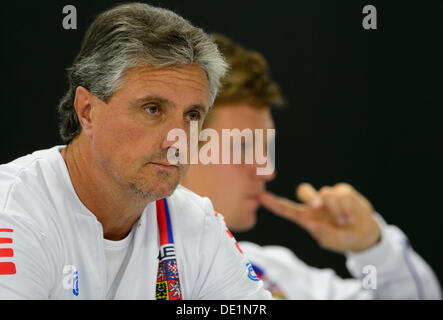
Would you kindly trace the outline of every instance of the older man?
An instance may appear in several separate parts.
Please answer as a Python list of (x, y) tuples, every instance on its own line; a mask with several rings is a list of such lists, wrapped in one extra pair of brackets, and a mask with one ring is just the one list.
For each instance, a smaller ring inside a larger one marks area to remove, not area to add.
[[(304, 183), (297, 188), (297, 196), (304, 204), (298, 204), (291, 200), (277, 196), (265, 191), (265, 184), (273, 178), (275, 174), (257, 175), (257, 169), (261, 164), (200, 164), (192, 165), (182, 184), (197, 193), (210, 198), (213, 202), (216, 210), (222, 212), (230, 229), (237, 232), (249, 230), (255, 225), (258, 206), (263, 205), (273, 212), (305, 228), (322, 247), (347, 256), (347, 266), (354, 279), (341, 279), (330, 269), (319, 269), (306, 265), (290, 249), (279, 246), (262, 246), (249, 242), (240, 242), (239, 245), (252, 262), (256, 271), (276, 298), (301, 299), (437, 299), (441, 297), (439, 284), (430, 267), (410, 246), (404, 233), (396, 227), (388, 224), (374, 210), (371, 203), (350, 185), (339, 183), (333, 186), (326, 186), (317, 191), (310, 184)], [(278, 86), (270, 79), (266, 61), (259, 53), (245, 49), (222, 35), (212, 35), (231, 67), (230, 71), (224, 79), (217, 99), (204, 124), (205, 129), (212, 129), (219, 133), (227, 129), (273, 129), (274, 125), (271, 114), (271, 107), (281, 105), (282, 101)], [(245, 139), (241, 150), (245, 152), (256, 146)]]
[(269, 294), (255, 275), (250, 264), (237, 247), (222, 220), (215, 215), (211, 202), (181, 187), (176, 188), (187, 167), (181, 164), (171, 165), (166, 159), (174, 141), (167, 141), (168, 131), (178, 128), (189, 132), (190, 121), (197, 120), (200, 126), (215, 98), (220, 78), (224, 74), (226, 65), (216, 46), (204, 32), (170, 11), (143, 4), (124, 4), (100, 14), (88, 29), (79, 52), (69, 72), (70, 87), (59, 107), (62, 121), (61, 134), (67, 145), (38, 151), (0, 167), (0, 299), (211, 299), (270, 298)]

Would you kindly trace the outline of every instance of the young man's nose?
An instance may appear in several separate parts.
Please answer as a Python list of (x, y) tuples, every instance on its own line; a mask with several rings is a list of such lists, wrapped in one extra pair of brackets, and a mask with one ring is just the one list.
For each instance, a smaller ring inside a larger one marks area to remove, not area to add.
[(266, 163), (262, 165), (255, 164), (251, 165), (248, 166), (250, 171), (250, 174), (254, 176), (256, 179), (264, 181), (266, 183), (272, 181), (276, 176), (277, 175), (276, 170), (274, 166), (271, 166), (271, 168), (274, 167), (273, 170), (268, 170), (270, 171), (269, 173), (261, 174), (258, 173), (258, 168), (262, 168), (264, 169), (267, 165), (267, 163)]

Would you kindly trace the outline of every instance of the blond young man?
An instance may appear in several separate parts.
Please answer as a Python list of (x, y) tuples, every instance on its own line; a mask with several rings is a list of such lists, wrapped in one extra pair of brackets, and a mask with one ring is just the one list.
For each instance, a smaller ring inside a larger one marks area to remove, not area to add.
[[(264, 184), (274, 178), (275, 174), (257, 175), (258, 164), (199, 164), (192, 165), (181, 184), (197, 193), (210, 198), (216, 210), (223, 214), (230, 229), (239, 232), (253, 228), (256, 222), (256, 212), (260, 204), (276, 214), (303, 227), (323, 248), (346, 255), (346, 265), (354, 279), (341, 279), (332, 269), (319, 269), (309, 266), (299, 259), (290, 249), (279, 246), (262, 246), (249, 242), (239, 242), (240, 246), (251, 261), (255, 269), (275, 298), (298, 299), (439, 299), (441, 295), (439, 284), (431, 268), (410, 246), (404, 233), (397, 227), (386, 223), (368, 200), (350, 185), (341, 183), (316, 190), (308, 183), (299, 184), (296, 193), (302, 204), (266, 192)], [(230, 70), (223, 80), (221, 89), (203, 127), (216, 130), (221, 136), (222, 129), (273, 129), (274, 125), (271, 113), (271, 107), (282, 105), (283, 101), (278, 87), (270, 78), (267, 63), (261, 54), (244, 48), (223, 35), (213, 34), (213, 38), (230, 65)], [(364, 277), (371, 272), (376, 272), (376, 277), (369, 281)], [(243, 151), (254, 146), (243, 145)]]

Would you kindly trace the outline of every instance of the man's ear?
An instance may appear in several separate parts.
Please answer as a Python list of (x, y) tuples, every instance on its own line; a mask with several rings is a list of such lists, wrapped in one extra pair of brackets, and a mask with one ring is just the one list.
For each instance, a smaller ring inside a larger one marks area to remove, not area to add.
[(92, 95), (89, 90), (81, 86), (77, 86), (75, 94), (74, 107), (76, 111), (78, 118), (83, 130), (87, 133), (92, 127)]

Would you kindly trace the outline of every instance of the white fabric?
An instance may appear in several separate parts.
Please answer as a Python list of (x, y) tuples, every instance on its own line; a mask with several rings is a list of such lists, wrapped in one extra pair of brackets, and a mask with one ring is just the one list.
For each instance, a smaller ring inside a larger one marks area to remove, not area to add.
[[(441, 299), (441, 292), (438, 280), (428, 264), (408, 245), (406, 237), (400, 229), (395, 226), (389, 225), (377, 214), (376, 216), (382, 231), (381, 241), (373, 247), (363, 252), (357, 253), (348, 253), (346, 264), (349, 271), (354, 278), (348, 279), (341, 278), (331, 269), (321, 269), (312, 267), (304, 263), (290, 249), (280, 246), (262, 246), (249, 242), (238, 242), (241, 248), (252, 263), (264, 271), (264, 278), (265, 288), (269, 289), (275, 297), (293, 299)], [(369, 282), (367, 277), (371, 274), (376, 276), (375, 282)], [(369, 265), (370, 270), (364, 268)]]
[(110, 240), (104, 239), (104, 243), (105, 259), (107, 276), (106, 295), (106, 299), (113, 299), (115, 295), (118, 285), (121, 279), (120, 275), (123, 273), (128, 261), (127, 256), (131, 255), (133, 240), (134, 228), (132, 228), (130, 232), (124, 239), (117, 241)]
[[(14, 229), (6, 235), (12, 237), (13, 257), (1, 257), (0, 262), (13, 262), (16, 268), (16, 274), (0, 274), (0, 299), (106, 299), (106, 268), (102, 226), (95, 216), (84, 206), (75, 193), (64, 161), (60, 153), (63, 146), (57, 146), (50, 149), (37, 151), (0, 167), (0, 229)], [(264, 290), (262, 281), (253, 281), (246, 257), (237, 250), (234, 239), (227, 234), (225, 224), (214, 215), (214, 210), (210, 201), (197, 195), (180, 185), (167, 200), (173, 232), (179, 274), (184, 299), (270, 299), (270, 293)], [(147, 205), (134, 230), (133, 247), (128, 257), (114, 296), (115, 299), (154, 299), (158, 265), (159, 241), (155, 203), (151, 202)], [(78, 295), (74, 295), (76, 284), (78, 284)], [(0, 238), (6, 234), (0, 232)]]

